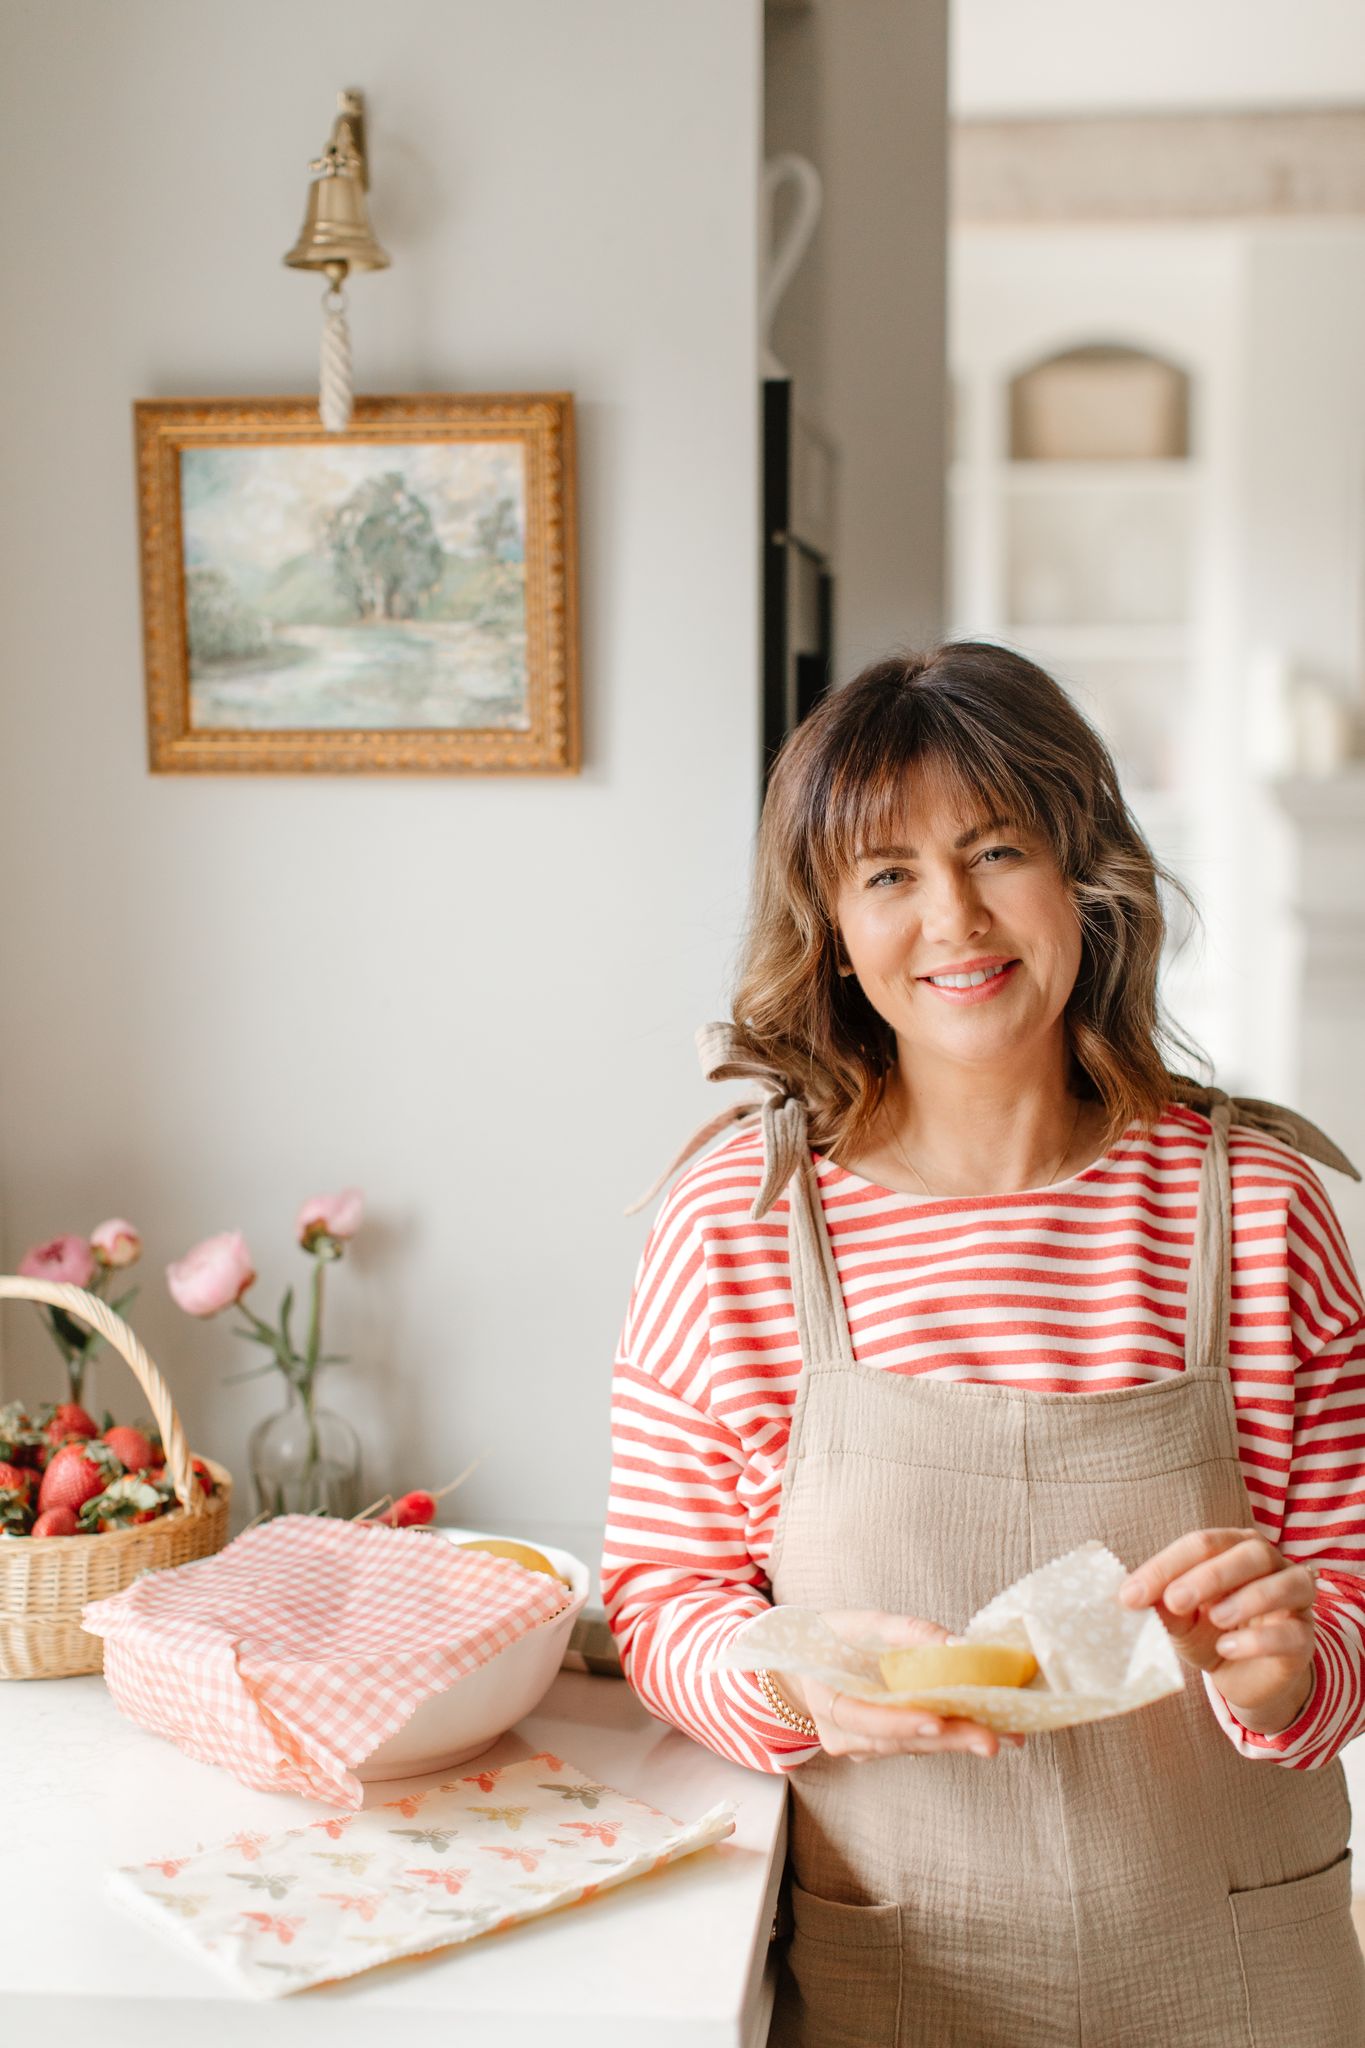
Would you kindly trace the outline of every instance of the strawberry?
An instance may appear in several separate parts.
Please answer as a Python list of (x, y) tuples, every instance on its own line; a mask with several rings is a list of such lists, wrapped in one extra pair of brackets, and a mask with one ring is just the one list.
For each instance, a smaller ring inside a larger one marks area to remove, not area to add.
[(117, 1425), (104, 1431), (102, 1440), (115, 1454), (127, 1471), (134, 1474), (146, 1470), (152, 1465), (153, 1457), (152, 1447), (147, 1437), (133, 1426)]
[(0, 1489), (0, 1535), (22, 1537), (28, 1534), (32, 1513), (26, 1489)]
[(39, 1512), (58, 1506), (65, 1506), (77, 1511), (86, 1501), (105, 1491), (106, 1474), (84, 1444), (72, 1444), (56, 1451), (44, 1473), (38, 1496)]
[(39, 1514), (33, 1525), (31, 1535), (35, 1537), (69, 1537), (77, 1534), (77, 1516), (70, 1506), (58, 1506)]
[(27, 1492), (37, 1476), (31, 1469), (6, 1461), (0, 1463), (0, 1489), (7, 1490), (17, 1489)]
[(155, 1489), (140, 1478), (124, 1474), (81, 1504), (78, 1518), (81, 1530), (88, 1533), (101, 1532), (151, 1520), (164, 1511), (165, 1503)]
[(57, 1445), (70, 1437), (89, 1439), (98, 1436), (98, 1426), (85, 1409), (78, 1404), (67, 1402), (59, 1405), (46, 1425), (45, 1432), (50, 1444)]
[(17, 1401), (0, 1406), (0, 1460), (20, 1467), (37, 1468), (49, 1447), (41, 1429), (34, 1424)]
[(193, 1470), (205, 1495), (212, 1498), (217, 1490), (216, 1481), (204, 1460), (194, 1456), (191, 1461)]
[(430, 1492), (416, 1491), (404, 1495), (398, 1499), (376, 1519), (392, 1527), (406, 1527), (430, 1523), (434, 1518), (436, 1510), (435, 1502)]

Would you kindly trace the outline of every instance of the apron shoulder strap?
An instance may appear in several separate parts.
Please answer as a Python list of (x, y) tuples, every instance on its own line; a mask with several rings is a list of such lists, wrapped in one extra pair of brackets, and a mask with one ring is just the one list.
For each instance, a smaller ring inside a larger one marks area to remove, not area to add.
[(808, 1159), (806, 1108), (790, 1079), (766, 1063), (746, 1045), (734, 1024), (715, 1020), (698, 1028), (695, 1039), (704, 1079), (716, 1081), (743, 1080), (754, 1082), (762, 1092), (755, 1098), (734, 1102), (695, 1130), (649, 1188), (624, 1210), (632, 1215), (645, 1206), (709, 1140), (730, 1125), (761, 1117), (764, 1141), (764, 1179), (750, 1210), (751, 1220), (758, 1220), (769, 1211), (797, 1168)]
[(1217, 1087), (1198, 1082), (1187, 1075), (1168, 1075), (1170, 1098), (1207, 1116), (1225, 1104), (1229, 1111), (1228, 1121), (1276, 1137), (1307, 1157), (1359, 1181), (1363, 1177), (1348, 1157), (1315, 1124), (1290, 1108), (1257, 1098), (1233, 1097)]
[(1215, 1086), (1202, 1084), (1187, 1076), (1169, 1075), (1170, 1098), (1209, 1117), (1213, 1129), (1201, 1170), (1193, 1252), (1187, 1299), (1186, 1370), (1191, 1373), (1223, 1376), (1230, 1340), (1232, 1239), (1232, 1209), (1228, 1142), (1230, 1127), (1235, 1123), (1276, 1137), (1304, 1155), (1358, 1180), (1362, 1177), (1349, 1159), (1311, 1122), (1283, 1106), (1254, 1098), (1233, 1097)]

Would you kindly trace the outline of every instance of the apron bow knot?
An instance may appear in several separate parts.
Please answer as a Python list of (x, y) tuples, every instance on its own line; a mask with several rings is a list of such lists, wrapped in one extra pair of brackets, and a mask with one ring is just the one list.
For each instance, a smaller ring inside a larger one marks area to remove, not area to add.
[(629, 1216), (645, 1206), (687, 1161), (728, 1125), (746, 1121), (757, 1115), (762, 1123), (765, 1168), (763, 1182), (750, 1210), (751, 1219), (759, 1220), (772, 1206), (807, 1153), (807, 1107), (789, 1077), (772, 1068), (744, 1046), (734, 1025), (719, 1021), (700, 1025), (695, 1036), (703, 1077), (709, 1081), (746, 1080), (756, 1083), (762, 1091), (758, 1097), (732, 1103), (693, 1132), (653, 1184), (624, 1211)]
[(1215, 1085), (1201, 1083), (1188, 1076), (1172, 1074), (1167, 1078), (1170, 1098), (1203, 1114), (1226, 1129), (1233, 1123), (1276, 1137), (1304, 1156), (1359, 1181), (1362, 1175), (1351, 1161), (1319, 1127), (1295, 1111), (1263, 1099), (1230, 1095)]

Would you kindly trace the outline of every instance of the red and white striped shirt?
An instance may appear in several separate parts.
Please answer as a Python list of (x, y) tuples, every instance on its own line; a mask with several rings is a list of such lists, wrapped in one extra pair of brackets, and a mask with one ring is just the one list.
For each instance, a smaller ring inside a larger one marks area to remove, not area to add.
[[(762, 1178), (762, 1132), (752, 1123), (688, 1168), (666, 1198), (641, 1258), (613, 1373), (613, 1478), (602, 1569), (604, 1598), (627, 1678), (648, 1708), (724, 1756), (768, 1772), (792, 1769), (817, 1752), (774, 1718), (751, 1675), (707, 1669), (713, 1652), (770, 1601), (767, 1574), (800, 1363), (788, 1262), (786, 1193), (758, 1223), (748, 1213)], [(1164, 1379), (1183, 1371), (1186, 1295), (1200, 1167), (1211, 1124), (1194, 1110), (1172, 1104), (1153, 1128), (1133, 1124), (1100, 1160), (1054, 1188), (951, 1200), (890, 1191), (813, 1155), (857, 1362), (871, 1369), (1078, 1394)], [(1330, 1200), (1307, 1162), (1281, 1142), (1234, 1125), (1229, 1142), (1234, 1223), (1230, 1366), (1242, 1468), (1258, 1526), (1289, 1557), (1319, 1566), (1317, 1688), (1297, 1723), (1273, 1738), (1249, 1734), (1205, 1680), (1218, 1722), (1241, 1753), (1306, 1769), (1327, 1763), (1365, 1720), (1365, 1301)]]

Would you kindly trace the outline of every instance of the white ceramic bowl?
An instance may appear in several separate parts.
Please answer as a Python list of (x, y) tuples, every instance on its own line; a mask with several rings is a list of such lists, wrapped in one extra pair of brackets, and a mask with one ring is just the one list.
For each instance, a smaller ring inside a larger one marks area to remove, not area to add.
[[(474, 1671), (457, 1679), (450, 1687), (421, 1701), (409, 1719), (356, 1768), (355, 1775), (363, 1782), (392, 1780), (443, 1771), (484, 1751), (540, 1702), (559, 1670), (574, 1622), (589, 1597), (590, 1568), (570, 1553), (546, 1544), (534, 1545), (573, 1586), (566, 1608), (552, 1618), (535, 1626)], [(491, 1532), (441, 1526), (423, 1540), (467, 1541)]]

